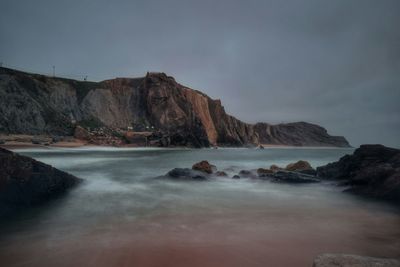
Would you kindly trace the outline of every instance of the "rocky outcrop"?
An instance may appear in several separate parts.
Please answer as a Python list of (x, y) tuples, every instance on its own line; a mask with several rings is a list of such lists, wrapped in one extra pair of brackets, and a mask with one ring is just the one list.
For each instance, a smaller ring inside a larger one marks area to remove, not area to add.
[(25, 156), (22, 156), (2, 148), (0, 148), (0, 216), (7, 215), (18, 209), (35, 205), (44, 202), (65, 192), (72, 187), (79, 183), (81, 179), (52, 167), (48, 165)]
[(313, 267), (400, 267), (400, 261), (393, 259), (378, 258), (361, 256), (356, 255), (340, 254), (321, 254), (314, 260)]
[(287, 171), (291, 171), (300, 172), (304, 174), (312, 175), (316, 175), (317, 174), (315, 169), (313, 168), (312, 167), (309, 162), (301, 160), (297, 161), (298, 162), (288, 164), (285, 169)]
[(368, 196), (396, 201), (400, 204), (400, 150), (386, 147), (382, 145), (363, 145), (356, 149), (352, 155), (346, 155), (336, 162), (317, 168), (318, 177), (341, 181), (341, 184), (350, 186), (349, 191)]
[[(267, 180), (272, 182), (281, 183), (299, 184), (304, 183), (317, 183), (321, 181), (316, 176), (305, 174), (301, 172), (281, 170), (282, 169), (275, 170), (260, 168), (256, 170), (242, 170), (237, 174), (232, 176), (233, 179), (252, 179)], [(186, 168), (176, 168), (168, 172), (165, 176), (161, 176), (160, 178), (166, 178), (176, 180), (188, 180), (186, 181), (194, 180), (203, 181), (210, 180), (223, 177), (228, 177), (227, 173), (223, 171), (217, 171), (216, 166), (211, 164), (207, 161), (204, 160), (193, 165), (192, 169)]]
[(312, 170), (312, 168), (310, 164), (306, 161), (300, 160), (294, 163), (291, 163), (286, 166), (285, 170), (290, 171), (303, 171)]
[(203, 160), (203, 161), (196, 163), (192, 166), (192, 169), (195, 170), (201, 171), (209, 174), (214, 173), (212, 172), (216, 170), (216, 168), (213, 164), (212, 166), (208, 161)]
[(143, 78), (119, 78), (98, 82), (78, 81), (25, 73), (5, 68), (0, 68), (0, 133), (65, 135), (72, 136), (77, 125), (86, 129), (101, 128), (123, 129), (132, 128), (134, 132), (151, 131), (155, 133), (150, 143), (165, 146), (186, 146), (203, 147), (211, 145), (232, 146), (271, 144), (302, 146), (350, 146), (343, 137), (330, 136), (325, 129), (319, 126), (304, 122), (273, 125), (265, 123), (247, 124), (227, 114), (220, 100), (214, 100), (202, 93), (179, 84), (171, 77), (163, 73), (149, 73)]
[(258, 142), (262, 144), (270, 144), (279, 145), (288, 144), (294, 146), (323, 146), (344, 147), (348, 147), (349, 145), (345, 138), (341, 136), (332, 136), (327, 133), (327, 130), (320, 126), (305, 122), (297, 122), (295, 123), (287, 123), (275, 125), (264, 123), (258, 123), (254, 125), (254, 130), (258, 135)]

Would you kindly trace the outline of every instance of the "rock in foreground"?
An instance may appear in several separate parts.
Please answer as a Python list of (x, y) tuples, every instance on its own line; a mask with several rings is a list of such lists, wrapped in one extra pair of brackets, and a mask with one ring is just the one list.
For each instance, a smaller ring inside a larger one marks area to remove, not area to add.
[(338, 254), (323, 254), (314, 259), (313, 267), (400, 267), (400, 261), (392, 259), (388, 259), (368, 257), (354, 255)]
[(400, 203), (400, 150), (379, 145), (361, 145), (360, 148), (356, 149), (352, 155), (346, 155), (336, 162), (317, 168), (317, 172), (319, 177), (342, 181), (345, 184), (351, 187), (348, 191), (363, 195), (390, 200)]
[(0, 148), (0, 216), (6, 215), (18, 209), (35, 205), (46, 201), (63, 193), (81, 181), (79, 178), (28, 157), (19, 155), (8, 150)]

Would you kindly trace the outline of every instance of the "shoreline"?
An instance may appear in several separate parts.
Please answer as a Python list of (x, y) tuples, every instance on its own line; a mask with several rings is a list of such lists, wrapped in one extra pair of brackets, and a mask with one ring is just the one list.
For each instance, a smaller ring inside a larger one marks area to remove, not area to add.
[(141, 143), (112, 143), (102, 142), (95, 144), (83, 138), (72, 136), (64, 136), (57, 140), (48, 135), (38, 135), (16, 134), (0, 134), (0, 147), (7, 149), (25, 149), (34, 148), (45, 149), (53, 147), (60, 148), (98, 147), (129, 148), (158, 148), (203, 149), (259, 149), (257, 150), (267, 149), (339, 149), (346, 148), (351, 149), (354, 147), (328, 146), (295, 146), (283, 144), (267, 144), (263, 143), (259, 144), (249, 144), (241, 146), (227, 145), (215, 146), (211, 144), (209, 147), (203, 147), (197, 148), (189, 146), (171, 146), (163, 147), (151, 145), (147, 146)]
[(23, 142), (13, 141), (0, 144), (1, 148), (12, 150), (27, 149), (32, 149), (30, 148), (38, 149), (63, 148), (67, 149), (70, 148), (114, 148), (118, 149), (119, 148), (123, 149), (128, 148), (136, 148), (140, 149), (149, 148), (176, 149), (208, 149), (212, 150), (225, 149), (252, 149), (257, 150), (280, 149), (348, 149), (350, 150), (355, 148), (351, 147), (342, 147), (320, 146), (298, 146), (263, 144), (264, 149), (260, 149), (257, 147), (245, 147), (221, 146), (216, 149), (212, 147), (195, 148), (182, 146), (159, 147), (157, 146), (138, 146), (130, 144), (116, 146), (108, 145), (103, 145), (89, 144), (83, 140), (67, 141), (58, 142), (46, 145), (42, 144), (34, 144), (30, 142)]

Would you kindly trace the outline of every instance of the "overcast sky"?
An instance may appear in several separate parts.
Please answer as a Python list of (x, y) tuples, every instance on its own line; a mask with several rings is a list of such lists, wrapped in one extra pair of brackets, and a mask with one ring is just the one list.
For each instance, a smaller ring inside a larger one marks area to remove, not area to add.
[(66, 1), (46, 0), (0, 0), (0, 61), (5, 66), (16, 67), (37, 72), (50, 73), (54, 64), (58, 74), (79, 78), (86, 74), (92, 81), (124, 76), (129, 77), (143, 76), (147, 71), (162, 71), (175, 77), (178, 82), (204, 92), (213, 98), (221, 99), (227, 112), (246, 122), (264, 121), (273, 123), (297, 121), (306, 121), (322, 125), (332, 134), (345, 136), (354, 146), (364, 143), (380, 143), (400, 147), (400, 0), (394, 0), (322, 0), (308, 1), (292, 0), (261, 1), (207, 0), (196, 1), (184, 0), (141, 0), (119, 1), (70, 0)]

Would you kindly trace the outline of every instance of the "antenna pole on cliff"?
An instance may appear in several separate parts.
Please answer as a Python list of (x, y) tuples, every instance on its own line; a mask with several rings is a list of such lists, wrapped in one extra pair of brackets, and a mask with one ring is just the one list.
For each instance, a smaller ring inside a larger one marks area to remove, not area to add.
[(53, 70), (53, 77), (55, 77), (55, 66), (54, 65), (52, 66)]

